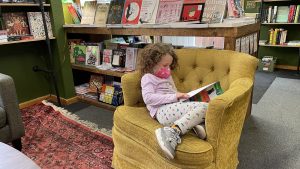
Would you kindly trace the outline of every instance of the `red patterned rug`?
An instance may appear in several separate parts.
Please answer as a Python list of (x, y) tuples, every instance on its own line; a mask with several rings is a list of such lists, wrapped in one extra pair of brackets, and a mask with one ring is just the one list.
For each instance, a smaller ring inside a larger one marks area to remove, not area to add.
[(112, 138), (106, 135), (92, 129), (86, 124), (81, 121), (76, 120), (76, 116), (75, 116), (63, 109), (57, 107), (45, 101), (43, 103), (37, 104), (27, 108), (22, 109), (21, 112), (25, 127), (25, 135), (22, 139), (23, 148), (22, 152), (37, 163), (42, 168), (46, 168), (53, 169), (57, 168), (74, 169), (99, 168), (104, 169), (111, 168), (111, 163), (113, 151), (113, 145)]

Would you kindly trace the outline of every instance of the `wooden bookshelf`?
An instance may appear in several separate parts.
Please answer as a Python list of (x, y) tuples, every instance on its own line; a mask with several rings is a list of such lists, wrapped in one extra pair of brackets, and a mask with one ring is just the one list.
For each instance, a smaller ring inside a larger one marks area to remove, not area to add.
[[(27, 43), (31, 42), (42, 41), (46, 39), (44, 38), (39, 38), (37, 39), (23, 40), (15, 41), (1, 42), (0, 45), (7, 45), (14, 44), (23, 43)], [(49, 38), (51, 39), (55, 39), (55, 37), (51, 37), (53, 38)]]
[[(5, 6), (9, 7), (18, 6), (23, 7), (21, 6), (26, 7), (24, 6), (30, 7), (35, 6), (39, 6), (39, 4), (31, 3), (0, 3), (0, 7), (5, 7)], [(45, 6), (49, 7), (52, 5), (48, 4), (43, 4), (43, 6), (44, 6), (47, 7)]]
[(262, 25), (300, 25), (300, 23), (262, 23)]
[(122, 77), (125, 73), (109, 70), (104, 70), (98, 69), (92, 66), (80, 65), (76, 64), (72, 64), (72, 67), (73, 69), (85, 71), (98, 74), (107, 75), (117, 77)]
[(116, 109), (116, 106), (111, 105), (106, 103), (100, 102), (96, 100), (88, 98), (81, 96), (77, 96), (77, 99), (82, 102), (96, 106), (102, 108), (113, 111)]
[(300, 46), (294, 45), (275, 45), (263, 44), (259, 44), (259, 46), (270, 47), (275, 47), (288, 48), (300, 48)]

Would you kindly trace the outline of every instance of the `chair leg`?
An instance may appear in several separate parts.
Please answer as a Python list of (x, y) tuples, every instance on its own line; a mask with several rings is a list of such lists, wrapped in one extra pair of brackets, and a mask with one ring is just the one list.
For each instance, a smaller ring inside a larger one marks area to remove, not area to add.
[(13, 147), (16, 149), (20, 151), (22, 150), (22, 147), (21, 138), (14, 140), (12, 142)]

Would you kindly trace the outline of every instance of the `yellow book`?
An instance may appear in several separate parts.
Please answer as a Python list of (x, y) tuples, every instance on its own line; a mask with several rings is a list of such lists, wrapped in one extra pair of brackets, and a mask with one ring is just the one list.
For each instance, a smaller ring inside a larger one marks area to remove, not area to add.
[(272, 37), (272, 45), (276, 45), (276, 38), (278, 33), (278, 29), (276, 28)]
[(269, 45), (272, 45), (273, 37), (274, 33), (274, 29), (270, 29), (269, 32), (270, 32), (269, 35)]

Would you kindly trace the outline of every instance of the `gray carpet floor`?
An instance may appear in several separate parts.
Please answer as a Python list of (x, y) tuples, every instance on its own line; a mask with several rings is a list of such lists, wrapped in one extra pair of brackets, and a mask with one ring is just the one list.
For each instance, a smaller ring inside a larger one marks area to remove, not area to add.
[[(294, 74), (297, 72), (280, 70), (273, 73), (263, 72), (257, 72), (255, 76), (255, 81), (253, 95), (253, 107), (252, 114), (245, 124), (242, 134), (239, 147), (239, 169), (300, 169), (300, 108), (298, 105), (300, 102), (300, 80), (300, 76)], [(99, 128), (104, 128), (111, 129), (113, 125), (113, 112), (83, 103), (76, 103), (65, 107), (67, 110), (79, 116), (81, 119), (90, 121), (98, 124)]]

